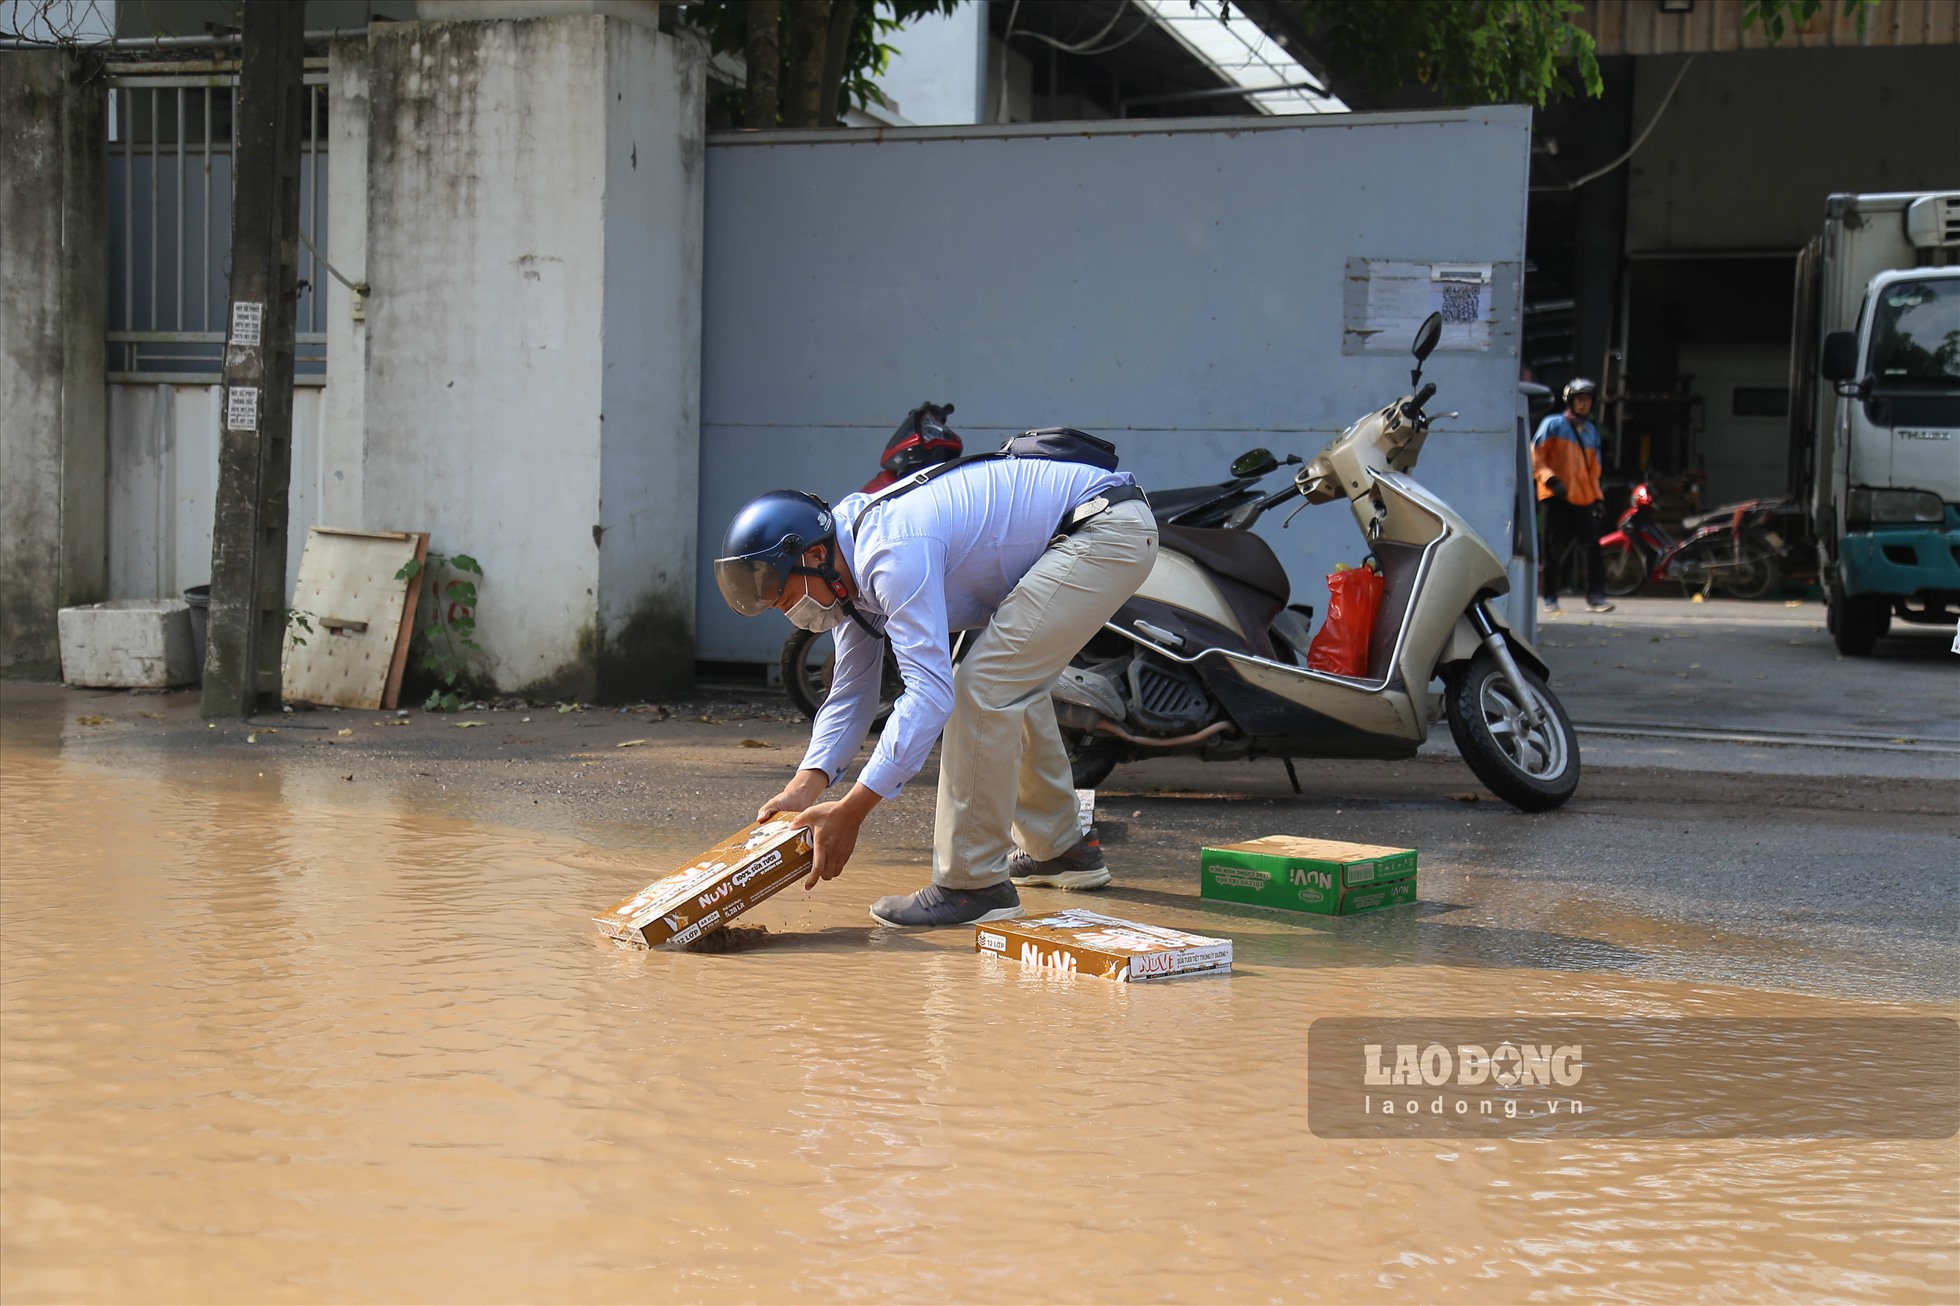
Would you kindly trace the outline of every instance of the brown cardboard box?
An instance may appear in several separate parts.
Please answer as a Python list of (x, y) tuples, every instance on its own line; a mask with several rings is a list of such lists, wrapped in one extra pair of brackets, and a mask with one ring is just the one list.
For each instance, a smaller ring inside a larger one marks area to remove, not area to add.
[(1034, 966), (1097, 976), (1121, 982), (1140, 982), (1198, 974), (1229, 974), (1233, 947), (1230, 940), (1206, 937), (1072, 909), (1041, 917), (989, 922), (976, 925), (976, 951)]
[(684, 945), (717, 929), (808, 873), (813, 859), (809, 830), (790, 830), (790, 816), (780, 814), (768, 822), (752, 826), (713, 847), (692, 864), (657, 881), (593, 920), (601, 931), (617, 941), (638, 946)]

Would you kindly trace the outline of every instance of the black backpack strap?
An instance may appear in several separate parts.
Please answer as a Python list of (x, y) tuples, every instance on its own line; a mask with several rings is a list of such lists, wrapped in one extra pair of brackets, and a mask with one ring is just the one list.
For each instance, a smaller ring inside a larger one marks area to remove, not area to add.
[(899, 479), (871, 497), (859, 511), (859, 518), (874, 507), (910, 492), (960, 467), (979, 462), (996, 460), (1010, 456), (1002, 451), (963, 456), (924, 468)]

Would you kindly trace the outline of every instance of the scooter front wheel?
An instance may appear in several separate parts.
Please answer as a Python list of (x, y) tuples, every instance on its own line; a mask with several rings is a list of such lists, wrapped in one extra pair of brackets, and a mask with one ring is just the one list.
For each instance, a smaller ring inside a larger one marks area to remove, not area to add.
[(1529, 668), (1517, 668), (1540, 720), (1535, 724), (1515, 688), (1486, 648), (1466, 662), (1454, 665), (1446, 680), (1445, 710), (1454, 739), (1466, 763), (1491, 792), (1521, 810), (1536, 812), (1559, 807), (1575, 792), (1580, 770), (1579, 741), (1561, 703)]
[(1631, 595), (1640, 588), (1646, 577), (1645, 558), (1630, 544), (1624, 540), (1604, 550), (1606, 593), (1617, 598)]

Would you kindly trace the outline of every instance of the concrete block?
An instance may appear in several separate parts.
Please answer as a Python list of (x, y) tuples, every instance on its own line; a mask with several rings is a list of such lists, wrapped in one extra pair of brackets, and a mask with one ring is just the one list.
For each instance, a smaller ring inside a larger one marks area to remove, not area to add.
[(131, 599), (60, 609), (58, 616), (60, 654), (63, 682), (72, 686), (118, 688), (162, 688), (193, 683), (199, 679), (188, 606), (180, 600)]

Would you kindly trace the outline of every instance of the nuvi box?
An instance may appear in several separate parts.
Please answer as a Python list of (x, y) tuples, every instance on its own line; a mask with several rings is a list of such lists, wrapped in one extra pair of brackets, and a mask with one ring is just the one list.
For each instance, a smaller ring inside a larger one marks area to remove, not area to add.
[(1326, 915), (1343, 915), (1414, 903), (1417, 896), (1417, 855), (1415, 850), (1281, 835), (1204, 849), (1201, 854), (1201, 898)]
[(683, 946), (723, 926), (809, 872), (814, 857), (809, 829), (790, 829), (790, 815), (750, 827), (714, 846), (689, 866), (654, 882), (593, 921), (600, 931), (619, 942), (644, 947)]
[(1206, 974), (1230, 974), (1234, 944), (1228, 939), (1213, 938), (1072, 909), (1041, 917), (987, 922), (976, 925), (975, 950), (979, 953), (1063, 973), (1077, 973), (1130, 983)]

